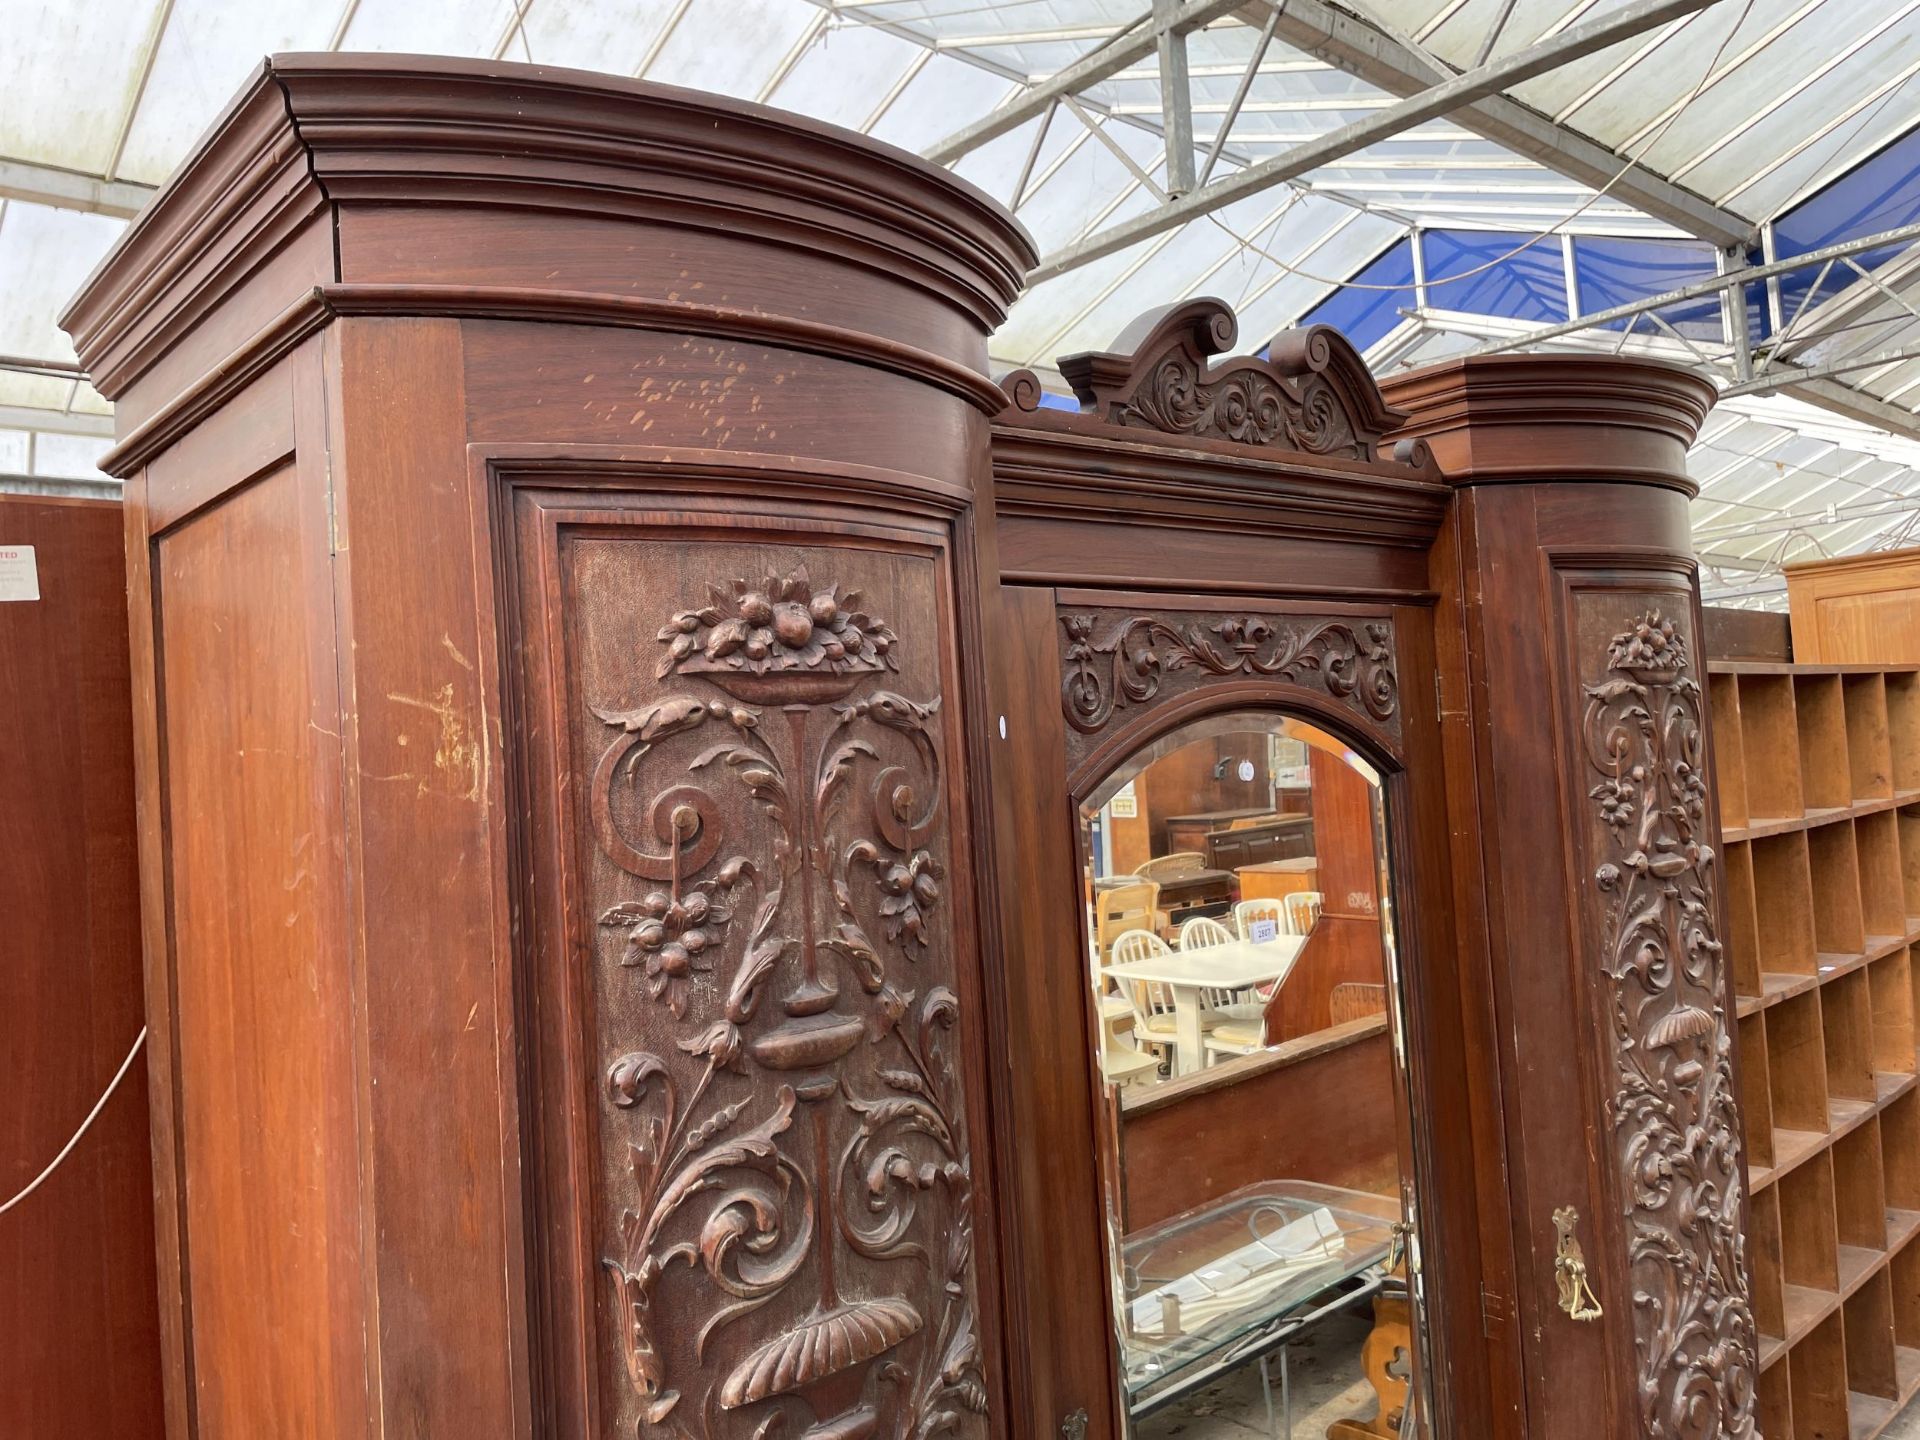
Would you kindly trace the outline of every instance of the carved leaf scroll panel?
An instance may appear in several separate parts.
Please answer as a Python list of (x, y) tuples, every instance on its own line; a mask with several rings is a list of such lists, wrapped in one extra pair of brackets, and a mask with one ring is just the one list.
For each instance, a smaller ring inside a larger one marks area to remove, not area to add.
[(1753, 1435), (1758, 1342), (1745, 1265), (1739, 1111), (1732, 1062), (1726, 959), (1718, 937), (1717, 858), (1710, 841), (1702, 690), (1686, 628), (1686, 595), (1633, 597), (1605, 590), (1576, 592), (1575, 628), (1583, 666), (1580, 739), (1591, 891), (1600, 918), (1600, 984), (1611, 1057), (1606, 1117), (1618, 1166), (1631, 1296), (1615, 1307), (1635, 1337), (1639, 1434), (1650, 1440), (1746, 1440)]
[(1228, 612), (1166, 611), (1144, 614), (1128, 610), (1072, 608), (1060, 610), (1062, 709), (1068, 725), (1069, 761), (1077, 765), (1117, 713), (1179, 698), (1197, 688), (1229, 680), (1285, 682), (1320, 694), (1333, 704), (1398, 739), (1402, 727), (1393, 626), (1388, 616), (1333, 616), (1252, 609)]
[(954, 739), (940, 701), (941, 647), (935, 559), (923, 554), (733, 543), (583, 537), (571, 547), (570, 684), (587, 874), (598, 1152), (592, 1238), (599, 1264), (603, 1432), (623, 1436), (924, 1440), (984, 1434), (987, 1394), (977, 1330), (971, 1158), (962, 1073), (946, 771)]

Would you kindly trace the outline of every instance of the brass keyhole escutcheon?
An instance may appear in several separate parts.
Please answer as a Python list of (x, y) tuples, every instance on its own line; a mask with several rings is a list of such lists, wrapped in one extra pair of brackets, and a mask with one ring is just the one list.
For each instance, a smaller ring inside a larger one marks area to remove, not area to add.
[(1575, 1233), (1579, 1220), (1577, 1209), (1570, 1206), (1555, 1210), (1553, 1219), (1557, 1234), (1555, 1273), (1560, 1308), (1575, 1322), (1591, 1322), (1602, 1319), (1604, 1312), (1590, 1284), (1583, 1252)]

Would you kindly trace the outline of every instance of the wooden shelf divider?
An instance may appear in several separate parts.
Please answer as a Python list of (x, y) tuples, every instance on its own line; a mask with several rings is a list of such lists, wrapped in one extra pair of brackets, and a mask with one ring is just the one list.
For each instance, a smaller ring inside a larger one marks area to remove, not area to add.
[(1709, 667), (1708, 691), (1722, 830), (1725, 931), (1738, 1015), (1737, 1063), (1751, 1195), (1748, 1252), (1760, 1344), (1759, 1419), (1765, 1440), (1875, 1440), (1920, 1390), (1920, 954), (1920, 737), (1920, 668), (1714, 664)]

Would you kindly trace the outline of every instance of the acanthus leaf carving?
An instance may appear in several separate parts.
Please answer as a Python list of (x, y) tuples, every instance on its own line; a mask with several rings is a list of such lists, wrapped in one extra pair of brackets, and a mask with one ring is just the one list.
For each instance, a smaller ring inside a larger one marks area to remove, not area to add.
[(1064, 612), (1063, 709), (1070, 726), (1086, 735), (1102, 729), (1122, 703), (1143, 704), (1157, 698), (1170, 677), (1184, 673), (1202, 679), (1240, 676), (1281, 679), (1315, 689), (1397, 733), (1399, 692), (1391, 623), (1387, 620), (1244, 614), (1225, 616), (1152, 615)]
[[(971, 1174), (961, 1085), (943, 1037), (959, 1020), (941, 881), (945, 874), (940, 705), (877, 684), (900, 673), (895, 632), (834, 585), (816, 592), (799, 564), (760, 585), (710, 586), (711, 606), (677, 613), (657, 634), (667, 656), (651, 678), (662, 693), (633, 708), (587, 707), (613, 734), (591, 776), (591, 832), (613, 865), (656, 886), (601, 905), (599, 923), (625, 932), (612, 973), (638, 970), (657, 1017), (615, 1046), (601, 1085), (626, 1157), (604, 1269), (613, 1287), (612, 1320), (631, 1398), (619, 1406), (646, 1432), (719, 1437), (737, 1411), (756, 1436), (798, 1424), (810, 1435), (905, 1440), (966, 1428), (988, 1403), (976, 1334)], [(765, 598), (770, 637), (724, 631), (723, 600), (755, 624)], [(723, 739), (696, 752), (684, 737), (718, 729)], [(808, 609), (808, 634), (781, 606)], [(928, 974), (926, 986), (906, 982), (908, 968)], [(683, 1329), (695, 1324), (690, 1364)]]
[(1747, 1288), (1737, 1092), (1733, 1075), (1723, 948), (1717, 937), (1715, 852), (1705, 839), (1707, 810), (1701, 692), (1680, 626), (1651, 607), (1609, 641), (1604, 674), (1584, 685), (1583, 748), (1592, 777), (1594, 881), (1602, 901), (1604, 971), (1615, 1070), (1608, 1113), (1623, 1178), (1641, 1432), (1649, 1440), (1690, 1440), (1703, 1434), (1745, 1440), (1753, 1436), (1758, 1334)]

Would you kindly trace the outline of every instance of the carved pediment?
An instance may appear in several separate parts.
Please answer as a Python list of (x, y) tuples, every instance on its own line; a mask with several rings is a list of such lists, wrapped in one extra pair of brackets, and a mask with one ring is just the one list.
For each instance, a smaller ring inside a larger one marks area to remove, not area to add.
[[(1406, 417), (1386, 404), (1364, 362), (1349, 341), (1327, 326), (1287, 330), (1272, 342), (1266, 359), (1243, 355), (1214, 364), (1236, 341), (1239, 326), (1228, 304), (1216, 298), (1200, 298), (1152, 311), (1132, 322), (1109, 352), (1088, 352), (1060, 358), (1057, 368), (1074, 390), (1083, 411), (1110, 424), (1324, 456), (1374, 460), (1383, 437)], [(1016, 406), (1031, 410), (1038, 401), (1038, 384), (1029, 372), (1017, 372), (1003, 382)]]

